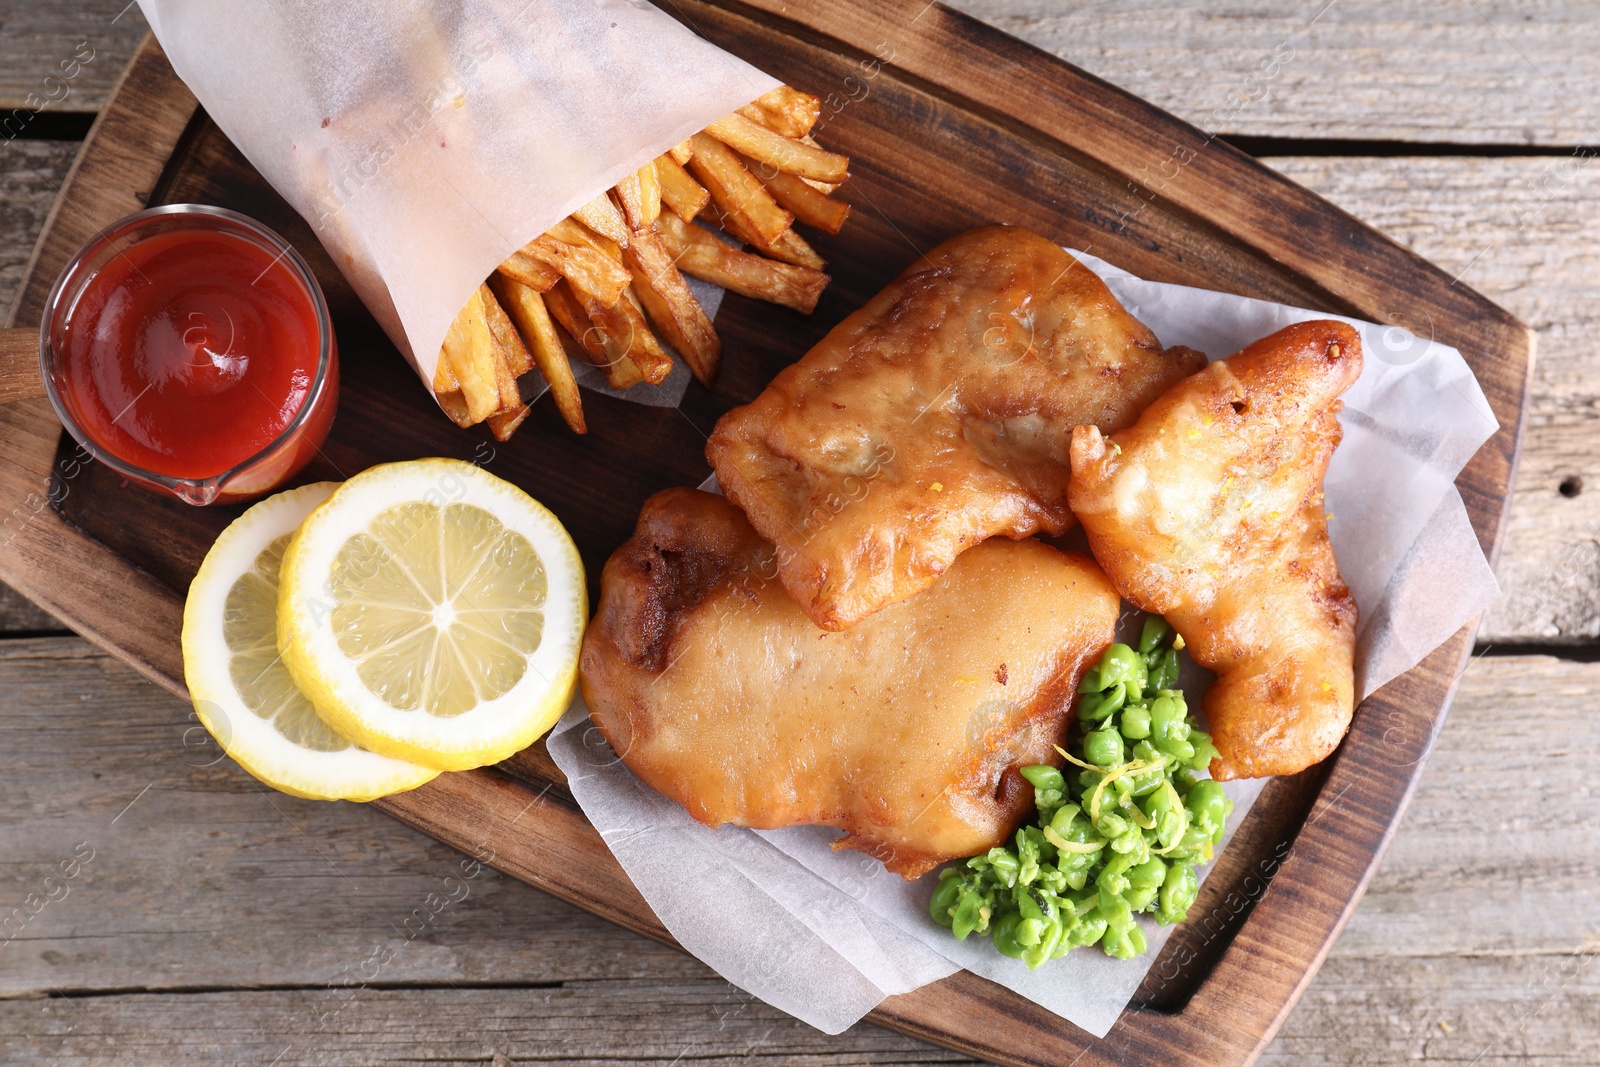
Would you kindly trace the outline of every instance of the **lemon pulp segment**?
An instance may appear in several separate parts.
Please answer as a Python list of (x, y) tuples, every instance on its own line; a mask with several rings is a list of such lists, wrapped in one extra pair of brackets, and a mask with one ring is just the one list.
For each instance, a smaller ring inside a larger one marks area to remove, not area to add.
[(506, 694), (521, 680), (542, 636), (547, 582), (543, 562), (526, 538), (508, 529), (490, 512), (470, 504), (415, 501), (393, 506), (375, 517), (365, 531), (350, 538), (336, 553), (331, 574), (332, 626), (341, 651), (353, 662), (366, 687), (396, 709), (449, 717)]
[(270, 543), (230, 588), (224, 605), (223, 634), (229, 656), (228, 671), (242, 704), (294, 745), (317, 752), (334, 752), (354, 747), (319, 719), (313, 707), (294, 684), (277, 650), (276, 615), (279, 569), (283, 552), (292, 534), (282, 534)]

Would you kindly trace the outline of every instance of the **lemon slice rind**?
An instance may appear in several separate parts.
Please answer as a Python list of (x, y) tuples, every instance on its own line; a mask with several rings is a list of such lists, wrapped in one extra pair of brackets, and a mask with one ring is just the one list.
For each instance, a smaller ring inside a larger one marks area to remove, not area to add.
[[(334, 493), (338, 483), (322, 482), (279, 493), (251, 507), (224, 531), (211, 548), (190, 586), (185, 608), (182, 637), (185, 678), (198, 719), (228, 755), (253, 776), (281, 791), (308, 799), (365, 801), (417, 787), (437, 776), (438, 769), (398, 760), (353, 746), (332, 751), (298, 746), (247, 706), (230, 675), (231, 654), (224, 631), (228, 599), (236, 583), (255, 566), (257, 559), (276, 539), (292, 533), (304, 518)], [(268, 634), (276, 628), (270, 621), (264, 624)]]
[[(581, 560), (570, 537), (552, 513), (519, 489), (469, 463), (443, 458), (380, 465), (351, 478), (304, 522), (284, 553), (279, 608), (279, 646), (292, 676), (326, 722), (343, 735), (376, 752), (445, 770), (463, 770), (498, 762), (529, 746), (555, 723), (570, 704), (577, 685), (578, 654), (588, 610)], [(547, 582), (542, 633), (521, 678), (504, 693), (451, 716), (437, 716), (419, 709), (399, 710), (372, 691), (360, 677), (356, 663), (341, 651), (332, 623), (338, 602), (331, 577), (339, 550), (392, 508), (415, 500), (443, 507), (461, 503), (487, 511), (508, 531), (523, 536), (542, 560)]]

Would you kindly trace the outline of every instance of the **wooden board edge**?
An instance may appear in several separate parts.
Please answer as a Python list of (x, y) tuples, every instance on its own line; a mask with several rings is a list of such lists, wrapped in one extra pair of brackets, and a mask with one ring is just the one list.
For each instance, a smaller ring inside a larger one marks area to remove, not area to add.
[[(1521, 379), (1522, 398), (1513, 432), (1508, 435), (1509, 466), (1499, 521), (1493, 531), (1492, 541), (1484, 547), (1486, 559), (1491, 569), (1497, 569), (1510, 518), (1515, 487), (1520, 470), (1528, 421), (1528, 413), (1538, 361), (1538, 330), (1521, 323), (1521, 332), (1525, 350), (1525, 360)], [(1474, 640), (1478, 626), (1474, 623)]]
[[(1406, 776), (1403, 790), (1371, 855), (1371, 859), (1352, 890), (1346, 905), (1336, 917), (1313, 960), (1277, 1014), (1259, 1036), (1242, 1067), (1251, 1067), (1268, 1048), (1313, 981), (1362, 900), (1396, 835), (1418, 787), (1421, 773)], [(1443, 706), (1436, 715), (1421, 750), (1416, 757), (1416, 765), (1423, 768), (1430, 757), (1447, 718), (1462, 676), (1471, 660), (1477, 630), (1482, 620), (1482, 616), (1470, 622), (1430, 655), (1453, 660), (1452, 678), (1447, 687)], [(1331, 785), (1340, 768), (1337, 763), (1323, 789)], [(1365, 773), (1352, 762), (1352, 774), (1359, 776)]]

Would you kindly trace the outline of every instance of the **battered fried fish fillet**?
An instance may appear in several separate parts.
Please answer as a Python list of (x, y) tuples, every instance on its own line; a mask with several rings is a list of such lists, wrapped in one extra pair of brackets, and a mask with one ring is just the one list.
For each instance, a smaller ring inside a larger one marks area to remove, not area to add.
[(1076, 683), (1111, 641), (1119, 607), (1117, 594), (1092, 560), (1032, 541), (990, 541), (966, 553), (928, 590), (839, 634), (817, 629), (775, 580), (774, 552), (726, 499), (687, 488), (655, 494), (644, 506), (635, 534), (605, 565), (599, 610), (584, 639), (581, 686), (594, 722), (634, 773), (703, 823), (768, 828), (815, 823), (849, 831), (837, 846), (866, 851), (909, 880), (950, 859), (977, 854), (1005, 841), (1032, 808), (1032, 792), (1018, 770), (1033, 763), (1059, 763), (1052, 746), (1066, 738)]
[(1163, 350), (1154, 335), (1125, 311), (1097, 276), (1051, 241), (1021, 228), (991, 227), (967, 232), (935, 248), (776, 378), (756, 400), (723, 416), (706, 450), (724, 492), (744, 510), (759, 533), (778, 547), (782, 584), (819, 627), (838, 631), (932, 584), (962, 551), (994, 535), (1060, 534), (1073, 522), (1066, 498), (1071, 430), (1080, 423), (1121, 430), (1172, 383), (1204, 366), (1204, 356), (1186, 349)]
[(1163, 614), (1183, 637), (1194, 660), (1219, 675), (1203, 701), (1219, 756), (1210, 771), (1219, 780), (1295, 773), (1327, 757), (1342, 739), (1352, 717), (1356, 604), (1339, 574), (1327, 532), (1322, 480), (1340, 437), (1338, 397), (1360, 376), (1362, 356), (1357, 332), (1338, 321), (1312, 321), (1269, 335), (1177, 385), (1150, 406), (1130, 429), (1105, 437), (1093, 426), (1078, 427), (1073, 436), (1070, 501), (1097, 558), (1124, 597), (1145, 610)]

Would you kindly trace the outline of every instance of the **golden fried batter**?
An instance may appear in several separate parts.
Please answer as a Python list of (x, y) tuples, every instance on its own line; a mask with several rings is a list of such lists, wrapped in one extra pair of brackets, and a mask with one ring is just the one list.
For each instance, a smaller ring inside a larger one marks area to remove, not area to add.
[(817, 629), (775, 580), (774, 552), (726, 499), (686, 488), (656, 494), (644, 505), (635, 534), (605, 565), (599, 610), (584, 639), (581, 686), (595, 723), (634, 773), (704, 823), (769, 828), (815, 823), (849, 831), (838, 846), (866, 851), (909, 879), (947, 860), (977, 854), (1005, 841), (1032, 807), (1032, 791), (1017, 771), (1030, 763), (1059, 763), (1052, 746), (1064, 741), (1077, 682), (1113, 639), (1118, 595), (1092, 560), (1030, 540), (988, 542), (966, 553), (930, 589), (839, 634)]
[(1295, 773), (1327, 757), (1343, 737), (1352, 716), (1356, 604), (1339, 574), (1327, 533), (1322, 480), (1340, 437), (1338, 398), (1360, 375), (1362, 357), (1357, 333), (1338, 321), (1315, 321), (1287, 327), (1182, 382), (1153, 403), (1130, 429), (1105, 437), (1093, 425), (1076, 428), (1072, 445), (1071, 506), (1085, 529), (1096, 558), (1124, 597), (1144, 610), (1163, 614), (1184, 638), (1195, 661), (1219, 674), (1203, 701), (1213, 739), (1221, 755), (1210, 767), (1218, 780)]
[(964, 233), (934, 249), (775, 379), (756, 400), (723, 416), (706, 449), (722, 487), (764, 538), (776, 544), (784, 587), (819, 627), (838, 631), (930, 585), (962, 551), (989, 537), (1064, 532), (1072, 522), (1066, 499), (1070, 433), (1079, 423), (1120, 430), (1169, 385), (1204, 365), (1204, 356), (1186, 349), (1167, 349), (1122, 307), (1096, 275), (1047, 239), (1023, 229), (993, 226)]

